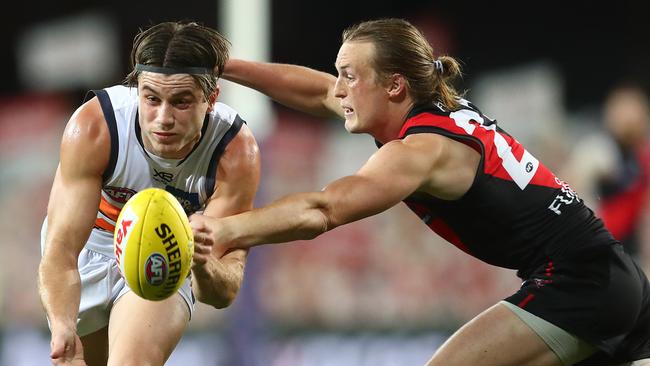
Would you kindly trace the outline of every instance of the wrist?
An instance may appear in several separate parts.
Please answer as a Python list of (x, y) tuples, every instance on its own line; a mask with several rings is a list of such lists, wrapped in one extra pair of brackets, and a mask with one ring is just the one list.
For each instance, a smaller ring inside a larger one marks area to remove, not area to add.
[(209, 261), (203, 264), (196, 264), (192, 266), (192, 273), (194, 277), (196, 277), (197, 280), (205, 278), (210, 278), (210, 271), (208, 267), (209, 265)]
[(70, 332), (76, 333), (77, 329), (77, 325), (75, 321), (55, 320), (50, 322), (51, 333), (55, 333)]

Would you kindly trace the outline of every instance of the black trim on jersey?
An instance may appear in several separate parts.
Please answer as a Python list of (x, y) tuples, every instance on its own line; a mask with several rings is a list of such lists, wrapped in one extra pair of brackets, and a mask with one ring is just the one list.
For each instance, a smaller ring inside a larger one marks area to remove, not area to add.
[(111, 146), (109, 162), (103, 174), (103, 181), (105, 182), (110, 178), (114, 171), (118, 156), (119, 150), (119, 138), (116, 119), (111, 100), (106, 90), (103, 89), (99, 90), (91, 90), (86, 95), (85, 100), (88, 100), (88, 96), (92, 91), (97, 97), (103, 112), (109, 130), (111, 141)]
[(437, 115), (448, 116), (450, 112), (446, 111), (439, 107), (435, 104), (420, 104), (412, 107), (407, 116), (406, 121), (420, 114), (428, 112), (432, 113)]
[(406, 121), (420, 114), (425, 113), (431, 113), (435, 115), (441, 116), (445, 116), (449, 117), (451, 113), (464, 109), (468, 109), (473, 111), (479, 114), (484, 120), (483, 126), (489, 126), (493, 124), (498, 124), (497, 120), (489, 118), (482, 113), (479, 108), (474, 105), (473, 103), (466, 100), (462, 100), (468, 104), (461, 104), (459, 108), (453, 111), (447, 111), (437, 104), (422, 104), (414, 106), (408, 114)]
[(481, 154), (481, 165), (478, 167), (482, 169), (485, 152), (484, 147), (480, 139), (470, 135), (459, 135), (449, 131), (443, 128), (432, 126), (414, 126), (409, 128), (404, 132), (403, 139), (407, 136), (412, 134), (429, 133), (433, 133), (437, 134), (442, 135), (451, 139), (464, 143), (468, 142), (467, 146), (468, 145), (471, 147), (475, 145), (480, 149), (479, 153)]
[(234, 120), (231, 126), (214, 149), (210, 163), (206, 174), (205, 187), (206, 194), (208, 198), (211, 197), (214, 192), (214, 188), (216, 181), (216, 171), (218, 163), (228, 144), (231, 142), (241, 129), (242, 125), (246, 123), (239, 115), (236, 115)]
[[(209, 124), (209, 116), (210, 115), (206, 114), (202, 126), (200, 139), (199, 140), (185, 158), (184, 158), (177, 163), (177, 166), (179, 166), (189, 158), (193, 152), (197, 149), (205, 135)], [(151, 159), (149, 155), (150, 154), (146, 149), (143, 143), (141, 133), (141, 129), (139, 123), (139, 110), (136, 110), (135, 122), (134, 126), (137, 139), (145, 154), (147, 158)]]

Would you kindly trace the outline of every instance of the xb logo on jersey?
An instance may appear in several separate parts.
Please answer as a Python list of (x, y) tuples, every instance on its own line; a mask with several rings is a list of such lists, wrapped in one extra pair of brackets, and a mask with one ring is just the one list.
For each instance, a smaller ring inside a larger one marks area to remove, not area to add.
[(157, 181), (163, 183), (171, 183), (174, 177), (175, 176), (171, 173), (163, 171), (159, 171), (154, 168), (153, 171), (154, 173), (152, 178)]

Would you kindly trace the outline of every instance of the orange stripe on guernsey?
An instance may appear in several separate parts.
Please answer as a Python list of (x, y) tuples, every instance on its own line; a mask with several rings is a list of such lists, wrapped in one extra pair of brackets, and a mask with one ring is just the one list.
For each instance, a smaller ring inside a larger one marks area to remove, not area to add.
[(114, 232), (115, 230), (115, 225), (110, 223), (105, 220), (101, 218), (97, 218), (95, 222), (95, 227), (109, 232)]
[(109, 203), (103, 195), (102, 194), (99, 206), (99, 211), (107, 217), (115, 222), (118, 218), (121, 208), (113, 205)]
[(99, 208), (99, 212), (105, 216), (110, 220), (114, 223), (112, 223), (102, 218), (97, 218), (95, 222), (95, 227), (111, 232), (114, 232), (115, 228), (114, 222), (116, 222), (118, 218), (121, 208), (115, 206), (109, 203), (102, 194), (100, 201)]

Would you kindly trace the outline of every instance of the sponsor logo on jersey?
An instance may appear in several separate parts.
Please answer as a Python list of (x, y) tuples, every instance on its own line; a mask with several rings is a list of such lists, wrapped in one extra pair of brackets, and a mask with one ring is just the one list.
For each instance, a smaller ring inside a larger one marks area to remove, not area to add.
[(174, 174), (167, 172), (163, 171), (159, 171), (154, 168), (152, 168), (153, 170), (153, 174), (152, 178), (156, 181), (166, 184), (170, 183), (172, 182), (174, 178)]
[(561, 207), (562, 208), (575, 202), (580, 202), (580, 199), (570, 186), (565, 182), (555, 177), (555, 181), (560, 187), (560, 192), (554, 199), (551, 203), (548, 208), (557, 215), (562, 215)]
[(103, 188), (103, 190), (110, 198), (119, 203), (125, 204), (131, 197), (137, 193), (137, 192), (129, 188), (117, 187), (108, 186)]
[(198, 193), (193, 193), (184, 191), (168, 185), (165, 190), (169, 192), (175, 196), (182, 206), (184, 210), (188, 215), (195, 212), (200, 210), (202, 206), (200, 202)]
[(527, 163), (525, 167), (526, 172), (529, 173), (533, 170), (534, 166), (532, 162), (527, 162)]

